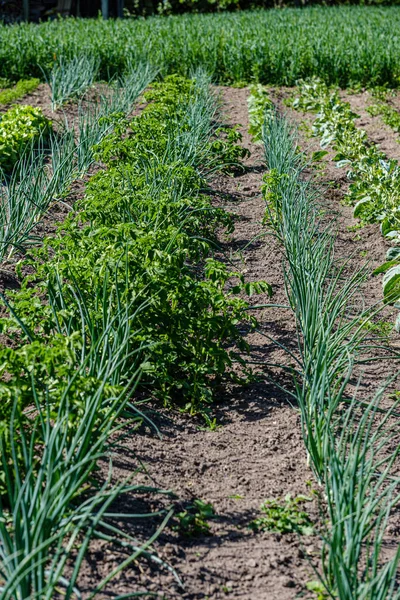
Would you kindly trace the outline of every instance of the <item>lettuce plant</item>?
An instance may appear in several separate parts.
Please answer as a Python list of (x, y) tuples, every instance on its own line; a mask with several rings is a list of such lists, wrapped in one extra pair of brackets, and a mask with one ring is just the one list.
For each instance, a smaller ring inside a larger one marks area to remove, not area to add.
[(50, 133), (52, 125), (50, 120), (45, 117), (40, 109), (29, 106), (15, 106), (10, 109), (1, 117), (0, 124), (0, 167), (4, 170), (10, 170), (20, 157), (29, 144)]

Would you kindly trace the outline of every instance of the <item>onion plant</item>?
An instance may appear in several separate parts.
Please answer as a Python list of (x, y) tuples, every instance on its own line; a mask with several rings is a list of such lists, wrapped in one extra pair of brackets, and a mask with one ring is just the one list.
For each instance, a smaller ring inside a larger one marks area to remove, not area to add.
[(330, 529), (324, 538), (323, 553), (323, 580), (327, 589), (335, 590), (340, 600), (394, 600), (400, 597), (400, 590), (397, 579), (400, 560), (400, 548), (395, 549), (384, 561), (385, 543), (390, 515), (400, 501), (400, 477), (393, 476), (400, 451), (398, 417), (396, 413), (399, 405), (398, 401), (385, 409), (382, 403), (382, 388), (361, 408), (355, 397), (343, 414), (330, 413), (331, 419), (325, 445), (325, 469), (324, 476)]
[[(0, 432), (0, 448), (5, 492), (0, 498), (0, 554), (1, 598), (16, 600), (52, 598), (59, 592), (67, 598), (82, 598), (79, 588), (79, 574), (92, 539), (98, 537), (129, 551), (129, 555), (98, 584), (89, 597), (94, 596), (122, 569), (143, 554), (161, 564), (149, 547), (172, 514), (168, 510), (163, 513), (164, 520), (151, 539), (142, 544), (116, 524), (123, 520), (149, 516), (118, 513), (111, 507), (120, 494), (157, 491), (132, 484), (135, 472), (125, 481), (115, 483), (112, 479), (112, 467), (108, 446), (111, 438), (121, 427), (120, 417), (128, 404), (131, 415), (140, 420), (140, 415), (129, 401), (139, 381), (146, 348), (141, 345), (129, 349), (129, 329), (133, 315), (126, 319), (126, 310), (110, 314), (110, 299), (103, 299), (104, 319), (100, 335), (96, 336), (93, 329), (89, 331), (92, 335), (81, 354), (77, 354), (77, 366), (64, 382), (60, 378), (57, 384), (65, 387), (55, 393), (56, 382), (49, 379), (44, 388), (41, 379), (35, 380), (35, 366), (31, 371), (30, 381), (31, 399), (26, 409), (27, 399), (16, 389), (10, 400), (13, 404), (9, 425)], [(82, 316), (83, 333), (88, 322), (81, 291), (75, 287), (74, 294)], [(101, 483), (94, 478), (95, 469), (105, 460), (110, 462), (109, 473)], [(60, 286), (58, 286), (59, 299), (50, 293), (50, 304), (60, 320), (64, 306), (60, 303)], [(66, 336), (71, 335), (68, 324), (59, 324), (59, 331)], [(145, 310), (146, 306), (142, 303), (135, 311)]]
[[(104, 381), (84, 395), (83, 411), (78, 420), (74, 419), (73, 378), (68, 383), (57, 406), (57, 417), (55, 421), (50, 389), (44, 406), (37, 395), (34, 383), (32, 385), (35, 413), (27, 416), (20, 413), (18, 395), (14, 399), (14, 406), (8, 431), (2, 433), (0, 440), (3, 473), (7, 487), (6, 499), (0, 499), (0, 572), (3, 582), (0, 588), (2, 598), (17, 600), (53, 598), (61, 591), (65, 598), (82, 598), (79, 588), (79, 574), (92, 539), (98, 534), (101, 539), (109, 529), (109, 541), (131, 549), (129, 558), (107, 575), (107, 582), (124, 567), (143, 553), (151, 555), (147, 550), (149, 544), (133, 543), (121, 528), (112, 525), (107, 514), (120, 493), (151, 491), (131, 484), (131, 479), (120, 483), (111, 483), (112, 469), (103, 484), (88, 487), (88, 483), (98, 462), (106, 457), (106, 444), (116, 425), (116, 419), (125, 406), (127, 397), (125, 389), (113, 397), (106, 394), (104, 385), (108, 375), (103, 370)], [(122, 520), (133, 515), (113, 513), (112, 520)], [(139, 369), (131, 377), (134, 386), (139, 374)], [(97, 585), (96, 591), (101, 590), (105, 582)], [(5, 460), (9, 453), (11, 444), (11, 459)]]
[(93, 147), (100, 142), (103, 137), (112, 129), (111, 122), (100, 124), (100, 120), (104, 115), (100, 105), (92, 105), (89, 109), (79, 106), (78, 124), (77, 155), (78, 172), (82, 175), (87, 172), (90, 167), (94, 162)]
[(75, 56), (71, 59), (67, 59), (60, 57), (55, 63), (49, 74), (45, 77), (51, 89), (51, 98), (53, 111), (64, 104), (73, 97), (81, 96), (93, 83), (97, 75), (99, 67), (98, 61), (94, 56), (88, 55)]
[(145, 89), (156, 77), (159, 72), (159, 68), (155, 67), (149, 62), (140, 61), (135, 64), (129, 62), (126, 67), (123, 73), (112, 82), (106, 94), (103, 94), (101, 100), (103, 107), (102, 109), (104, 114), (110, 114), (122, 112), (127, 115), (130, 114), (138, 97)]
[(4, 181), (0, 191), (0, 256), (3, 261), (8, 251), (16, 248), (21, 250), (25, 244), (35, 241), (32, 231), (36, 224), (43, 207), (43, 196), (47, 196), (47, 193), (43, 194), (43, 190), (47, 191), (48, 181), (45, 164), (45, 157), (43, 153), (36, 154), (30, 153), (21, 159), (14, 169), (8, 181), (4, 172), (0, 176)]
[(77, 151), (77, 146), (73, 130), (67, 128), (58, 133), (52, 133), (49, 138), (47, 154), (50, 154), (51, 166), (51, 172), (53, 180), (52, 199), (57, 200), (61, 199), (67, 192), (76, 175), (77, 161), (76, 155)]
[[(60, 200), (67, 190), (73, 179), (75, 168), (75, 144), (72, 132), (66, 132), (59, 136), (52, 134), (45, 140), (41, 140), (30, 145), (17, 163), (9, 175), (0, 172), (0, 177), (3, 181), (0, 191), (0, 260), (4, 260), (7, 254), (16, 250), (23, 251), (28, 246), (39, 242), (40, 238), (35, 232), (36, 226), (53, 201)], [(51, 162), (47, 159), (51, 152)]]
[(330, 597), (342, 600), (387, 600), (400, 597), (400, 592), (395, 576), (400, 560), (400, 551), (385, 561), (382, 550), (389, 514), (400, 499), (400, 479), (395, 475), (394, 464), (398, 456), (399, 427), (394, 417), (397, 404), (384, 409), (380, 405), (384, 387), (367, 404), (349, 396), (349, 382), (362, 349), (363, 327), (378, 308), (363, 308), (361, 297), (362, 285), (369, 274), (365, 267), (348, 275), (349, 266), (336, 262), (334, 253), (335, 228), (321, 221), (317, 192), (304, 173), (305, 161), (297, 149), (296, 134), (285, 118), (277, 115), (271, 120), (268, 114), (263, 131), (266, 158), (269, 169), (264, 190), (270, 224), (282, 245), (285, 259), (284, 272), (287, 295), (296, 320), (298, 339), (298, 358), (302, 375), (295, 378), (296, 395), (301, 414), (303, 436), (315, 475), (324, 489), (330, 523), (323, 535), (322, 569), (321, 580)]

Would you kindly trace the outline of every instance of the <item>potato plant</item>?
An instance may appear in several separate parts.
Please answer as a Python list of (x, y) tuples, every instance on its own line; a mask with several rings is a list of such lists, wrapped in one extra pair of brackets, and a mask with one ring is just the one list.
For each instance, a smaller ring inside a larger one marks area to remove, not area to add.
[[(299, 86), (299, 96), (292, 102), (295, 108), (317, 113), (313, 126), (313, 135), (320, 137), (321, 148), (331, 146), (336, 152), (334, 159), (339, 167), (346, 168), (350, 183), (347, 201), (354, 205), (354, 216), (360, 220), (361, 224), (379, 222), (382, 234), (389, 240), (397, 243), (400, 239), (400, 166), (396, 160), (387, 158), (375, 145), (369, 143), (366, 132), (357, 128), (354, 122), (357, 116), (351, 110), (349, 104), (340, 100), (337, 89), (330, 89), (322, 80), (302, 81)], [(386, 271), (383, 281), (383, 292), (387, 301), (393, 302), (398, 299), (400, 294), (398, 261), (395, 259), (383, 266), (382, 271)]]

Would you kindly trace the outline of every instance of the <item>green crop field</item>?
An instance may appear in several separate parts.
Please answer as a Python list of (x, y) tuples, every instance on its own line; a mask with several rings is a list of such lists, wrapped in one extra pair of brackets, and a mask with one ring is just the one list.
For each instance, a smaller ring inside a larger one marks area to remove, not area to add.
[(400, 21), (400, 7), (351, 7), (325, 8), (315, 7), (297, 11), (292, 9), (213, 15), (189, 15), (120, 21), (80, 20), (57, 21), (34, 25), (3, 26), (0, 30), (0, 76), (16, 78), (42, 76), (42, 70), (50, 67), (57, 56), (70, 57), (87, 53), (99, 60), (102, 77), (107, 78), (122, 70), (127, 59), (148, 60), (168, 73), (189, 74), (201, 66), (219, 83), (247, 83), (253, 81), (291, 86), (300, 78), (317, 75), (329, 82), (347, 86), (359, 83), (398, 86), (400, 79), (400, 43), (398, 32)]

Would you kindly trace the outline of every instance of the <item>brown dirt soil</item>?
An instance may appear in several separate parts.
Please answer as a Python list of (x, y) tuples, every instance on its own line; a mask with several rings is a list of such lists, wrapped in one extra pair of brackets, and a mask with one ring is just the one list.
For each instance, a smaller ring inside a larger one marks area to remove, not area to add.
[(398, 90), (391, 90), (389, 94), (388, 94), (386, 98), (386, 102), (393, 108), (398, 111), (400, 111), (400, 91)]
[(29, 105), (41, 109), (47, 118), (54, 119), (55, 115), (51, 108), (51, 94), (50, 87), (46, 84), (42, 83), (33, 91), (16, 100), (9, 104), (0, 106), (0, 113), (4, 113), (13, 105)]

